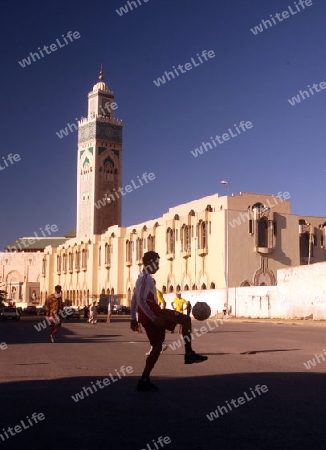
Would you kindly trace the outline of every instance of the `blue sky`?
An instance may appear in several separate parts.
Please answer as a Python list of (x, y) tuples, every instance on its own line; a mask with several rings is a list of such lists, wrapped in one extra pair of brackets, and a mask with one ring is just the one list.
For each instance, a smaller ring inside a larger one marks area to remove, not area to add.
[[(87, 94), (97, 81), (99, 65), (103, 64), (105, 81), (114, 93), (118, 108), (114, 115), (124, 120), (123, 143), (123, 187), (144, 173), (154, 172), (156, 179), (123, 197), (123, 226), (131, 225), (161, 216), (170, 207), (215, 193), (226, 194), (226, 188), (219, 183), (223, 178), (230, 182), (231, 192), (291, 193), (292, 213), (326, 216), (325, 198), (326, 89), (292, 107), (287, 100), (315, 83), (326, 82), (325, 29), (326, 2), (314, 0), (310, 7), (255, 35), (250, 30), (273, 15), (294, 9), (294, 1), (226, 0), (139, 0), (140, 6), (121, 16), (115, 11), (126, 4), (125, 0), (60, 1), (45, 3), (37, 0), (25, 3), (14, 0), (1, 4), (1, 108), (2, 112), (0, 166), (9, 153), (19, 154), (21, 159), (0, 171), (1, 209), (0, 248), (23, 236), (32, 235), (47, 224), (58, 226), (58, 236), (76, 227), (76, 189), (77, 131), (59, 140), (56, 132), (87, 113)], [(204, 141), (227, 132), (242, 121), (250, 121), (254, 126), (250, 129), (196, 158), (190, 153)], [(152, 82), (174, 66), (189, 62), (204, 50), (213, 50), (216, 56), (159, 87)], [(23, 68), (17, 63), (32, 53), (61, 39), (69, 31), (78, 31), (81, 37)]]

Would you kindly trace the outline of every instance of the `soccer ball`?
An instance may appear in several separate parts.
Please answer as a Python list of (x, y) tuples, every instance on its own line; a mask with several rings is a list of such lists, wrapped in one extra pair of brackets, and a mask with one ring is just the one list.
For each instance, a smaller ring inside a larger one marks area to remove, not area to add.
[(211, 313), (211, 309), (209, 305), (205, 302), (197, 302), (192, 309), (192, 313), (195, 319), (198, 320), (202, 321), (207, 319), (210, 317)]

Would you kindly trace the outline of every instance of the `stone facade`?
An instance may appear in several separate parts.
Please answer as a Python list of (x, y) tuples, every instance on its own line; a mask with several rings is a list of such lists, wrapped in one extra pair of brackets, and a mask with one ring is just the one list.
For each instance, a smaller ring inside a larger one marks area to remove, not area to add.
[[(156, 219), (128, 227), (111, 226), (103, 235), (94, 235), (88, 239), (77, 236), (56, 248), (45, 248), (46, 270), (41, 282), (42, 293), (51, 290), (55, 284), (62, 284), (66, 297), (79, 306), (88, 302), (90, 297), (98, 298), (101, 293), (118, 296), (124, 304), (129, 305), (137, 277), (142, 268), (141, 259), (143, 253), (152, 249), (160, 254), (160, 269), (155, 276), (158, 286), (164, 293), (173, 294), (177, 291), (201, 291), (221, 289), (225, 291), (226, 286), (237, 288), (243, 286), (272, 286), (276, 284), (278, 270), (297, 265), (326, 261), (326, 251), (324, 243), (325, 217), (304, 217), (291, 214), (289, 200), (271, 195), (252, 193), (241, 193), (230, 196), (213, 195), (171, 208), (162, 216)], [(308, 227), (309, 238), (301, 238), (308, 232), (304, 227)], [(224, 293), (220, 299), (228, 301)]]
[(4, 290), (8, 293), (7, 297), (17, 304), (24, 303), (26, 304), (31, 303), (38, 304), (40, 300), (40, 281), (42, 261), (43, 254), (40, 252), (35, 253), (17, 252), (0, 252), (0, 289)]

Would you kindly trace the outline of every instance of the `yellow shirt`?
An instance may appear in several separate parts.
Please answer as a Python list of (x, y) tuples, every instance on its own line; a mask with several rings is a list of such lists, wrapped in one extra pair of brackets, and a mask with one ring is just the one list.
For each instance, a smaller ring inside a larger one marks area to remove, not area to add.
[(182, 313), (183, 313), (184, 309), (187, 305), (187, 301), (182, 298), (178, 298), (178, 296), (172, 303), (172, 305), (177, 312)]
[(165, 305), (166, 303), (164, 299), (163, 295), (161, 291), (157, 289), (156, 292), (157, 297), (158, 301), (158, 305), (161, 307)]

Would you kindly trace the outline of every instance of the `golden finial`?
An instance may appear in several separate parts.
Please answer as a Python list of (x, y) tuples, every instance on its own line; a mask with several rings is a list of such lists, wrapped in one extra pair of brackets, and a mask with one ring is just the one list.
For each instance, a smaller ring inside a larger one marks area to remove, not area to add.
[(98, 76), (99, 81), (103, 81), (104, 78), (103, 73), (102, 65), (101, 63), (100, 73), (99, 74), (99, 78)]

